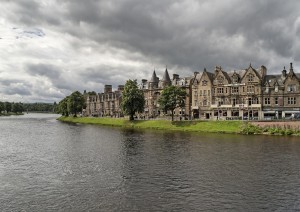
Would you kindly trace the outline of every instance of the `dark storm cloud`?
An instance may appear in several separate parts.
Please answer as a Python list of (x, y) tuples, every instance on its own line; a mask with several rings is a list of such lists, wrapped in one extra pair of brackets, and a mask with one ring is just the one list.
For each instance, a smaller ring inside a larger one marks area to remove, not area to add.
[[(40, 44), (26, 54), (30, 60), (31, 65), (26, 66), (26, 73), (36, 77), (41, 76), (49, 80), (55, 89), (59, 89), (61, 93), (65, 93), (76, 90), (100, 90), (104, 84), (111, 84), (115, 87), (119, 84), (124, 84), (127, 79), (133, 79), (150, 78), (154, 67), (160, 70), (167, 65), (170, 73), (177, 73), (183, 76), (191, 76), (194, 71), (201, 71), (205, 67), (211, 72), (216, 65), (221, 65), (226, 71), (234, 69), (246, 69), (251, 62), (255, 68), (265, 65), (270, 73), (281, 71), (283, 66), (293, 62), (296, 68), (300, 60), (300, 42), (298, 38), (300, 33), (300, 1), (294, 0), (285, 1), (277, 0), (255, 0), (251, 1), (241, 0), (162, 0), (158, 1), (118, 0), (111, 1), (103, 0), (57, 0), (43, 1), (34, 0), (30, 1), (5, 1), (4, 5), (9, 9), (3, 13), (4, 19), (8, 20), (14, 26), (22, 28), (40, 28), (47, 34)], [(39, 48), (45, 53), (39, 61), (38, 55), (30, 53)], [(45, 41), (50, 43), (41, 43)]]
[[(296, 37), (293, 31), (293, 25), (297, 17), (300, 1), (288, 1), (284, 3), (278, 0), (254, 1), (188, 1), (162, 1), (157, 2), (149, 1), (128, 0), (109, 3), (105, 1), (68, 1), (68, 20), (72, 20), (78, 26), (83, 23), (90, 25), (90, 31), (81, 32), (78, 36), (84, 36), (102, 42), (106, 42), (133, 51), (137, 51), (148, 57), (165, 64), (176, 65), (193, 69), (204, 66), (213, 67), (218, 64), (227, 67), (246, 67), (251, 61), (258, 64), (270, 62), (267, 54), (263, 56), (258, 51), (274, 52), (279, 56), (285, 58), (293, 58), (292, 47)], [(234, 38), (240, 36), (244, 40), (240, 45), (232, 46), (226, 41), (236, 42)]]
[(59, 79), (60, 77), (60, 72), (59, 67), (54, 66), (49, 64), (29, 64), (27, 67), (27, 73), (31, 74), (29, 75), (39, 76), (43, 76), (47, 77), (52, 80)]
[[(139, 52), (155, 63), (167, 64), (182, 67), (186, 67), (193, 70), (207, 66), (211, 68), (218, 64), (228, 68), (237, 67), (246, 67), (251, 61), (258, 64), (270, 62), (268, 52), (274, 52), (277, 56), (288, 59), (293, 58), (293, 44), (297, 37), (292, 29), (297, 18), (300, 5), (300, 1), (287, 1), (283, 3), (279, 0), (262, 0), (246, 1), (240, 0), (216, 1), (173, 1), (169, 0), (155, 1), (123, 0), (112, 1), (92, 0), (56, 0), (57, 4), (65, 7), (65, 12), (61, 14), (60, 21), (72, 22), (60, 30), (66, 31), (75, 36), (86, 39), (94, 40), (100, 43), (104, 43), (133, 52)], [(35, 1), (18, 4), (25, 22), (30, 23), (31, 13), (41, 15), (41, 22), (48, 24), (53, 24), (48, 15), (41, 14), (40, 5)], [(234, 39), (239, 38), (243, 39), (240, 43)], [(34, 23), (37, 19), (32, 17)]]
[(102, 85), (109, 84), (113, 85), (115, 88), (119, 85), (125, 84), (125, 80), (123, 79), (127, 79), (131, 78), (130, 76), (130, 72), (129, 70), (125, 70), (120, 67), (100, 66), (102, 67), (91, 67), (86, 69), (81, 75), (83, 80), (86, 81), (93, 81), (102, 84)]

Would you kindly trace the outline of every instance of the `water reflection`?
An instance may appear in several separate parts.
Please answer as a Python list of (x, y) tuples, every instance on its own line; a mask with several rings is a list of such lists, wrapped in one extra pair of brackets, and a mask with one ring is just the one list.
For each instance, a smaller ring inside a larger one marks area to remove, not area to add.
[(214, 134), (181, 133), (158, 131), (126, 130), (115, 128), (61, 123), (55, 120), (55, 116), (40, 114), (0, 119), (0, 129), (2, 133), (0, 140), (0, 210), (5, 211), (38, 211), (51, 210), (74, 211), (205, 211), (213, 210), (246, 211), (276, 210), (281, 211), (300, 209), (300, 153), (300, 143), (296, 137), (251, 136)]

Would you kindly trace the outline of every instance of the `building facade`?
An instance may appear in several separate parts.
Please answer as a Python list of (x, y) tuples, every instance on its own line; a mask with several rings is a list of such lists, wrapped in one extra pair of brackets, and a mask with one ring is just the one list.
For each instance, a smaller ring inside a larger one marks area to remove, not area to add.
[(143, 90), (145, 99), (145, 106), (143, 115), (146, 119), (151, 118), (155, 118), (170, 114), (170, 112), (167, 114), (163, 114), (158, 101), (160, 97), (161, 93), (165, 87), (172, 85), (180, 87), (186, 91), (187, 95), (185, 101), (185, 106), (182, 108), (176, 108), (174, 112), (175, 116), (183, 118), (188, 118), (191, 113), (191, 100), (190, 95), (191, 89), (190, 84), (193, 77), (181, 77), (177, 74), (173, 74), (172, 80), (169, 75), (168, 70), (166, 69), (161, 80), (157, 77), (155, 69), (150, 80), (143, 79), (141, 83), (141, 89)]
[(112, 85), (105, 85), (103, 93), (93, 94), (85, 94), (86, 104), (86, 108), (84, 112), (82, 113), (86, 116), (105, 117), (103, 116), (118, 117), (122, 117), (123, 115), (121, 108), (122, 96), (122, 92), (124, 88), (124, 85), (119, 85), (117, 90), (116, 91), (112, 91)]
[(226, 72), (220, 67), (216, 67), (213, 74), (205, 70), (201, 73), (198, 73), (192, 86), (192, 101), (193, 117), (201, 119), (220, 119), (224, 120), (247, 119), (251, 120), (256, 119), (266, 119), (283, 118), (288, 117), (297, 112), (300, 112), (299, 80), (299, 76), (294, 73), (292, 64), (291, 62), (289, 73), (284, 69), (280, 75), (267, 75), (267, 71), (266, 67), (262, 66), (258, 69), (254, 69), (251, 65), (245, 70)]
[[(185, 100), (185, 106), (181, 108), (177, 108), (174, 112), (175, 117), (190, 119), (221, 120), (254, 120), (273, 119), (288, 118), (296, 113), (300, 113), (300, 74), (295, 74), (292, 63), (290, 63), (289, 70), (283, 69), (280, 74), (267, 74), (267, 69), (264, 65), (257, 69), (253, 68), (250, 63), (248, 68), (242, 70), (224, 71), (221, 66), (216, 66), (214, 72), (209, 72), (205, 68), (203, 72), (194, 72), (194, 76), (186, 77), (181, 77), (177, 74), (173, 74), (172, 80), (166, 68), (161, 79), (157, 76), (155, 70), (150, 80), (143, 79), (140, 85), (140, 89), (144, 91), (145, 103), (144, 112), (139, 116), (146, 119), (153, 118), (162, 117), (170, 114), (164, 114), (161, 109), (158, 101), (164, 88), (171, 85), (177, 86), (185, 89), (187, 96)], [(112, 91), (112, 85), (105, 85), (104, 92), (100, 93), (85, 94), (86, 104), (87, 106), (84, 112), (85, 116), (104, 116), (119, 117), (123, 116), (121, 108), (122, 94), (124, 86), (120, 85), (116, 91)]]

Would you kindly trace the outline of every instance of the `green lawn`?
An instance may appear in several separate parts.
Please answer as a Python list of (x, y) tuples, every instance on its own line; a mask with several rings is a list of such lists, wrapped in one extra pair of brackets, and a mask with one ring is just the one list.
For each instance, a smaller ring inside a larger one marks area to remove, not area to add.
[(154, 129), (163, 130), (188, 131), (193, 132), (203, 132), (226, 133), (240, 133), (243, 122), (241, 121), (176, 121), (172, 122), (167, 120), (142, 120), (130, 121), (126, 119), (116, 118), (103, 118), (81, 117), (76, 118), (72, 117), (61, 117), (57, 120), (68, 122), (90, 124), (94, 124), (101, 125), (122, 127), (129, 128)]

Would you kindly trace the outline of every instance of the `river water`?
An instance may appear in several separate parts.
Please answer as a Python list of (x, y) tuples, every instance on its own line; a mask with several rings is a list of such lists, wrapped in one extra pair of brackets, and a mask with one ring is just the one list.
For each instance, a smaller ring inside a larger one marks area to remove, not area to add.
[(252, 136), (213, 134), (179, 133), (159, 131), (137, 131), (88, 125), (62, 123), (56, 120), (57, 115), (35, 114), (27, 114), (23, 116), (0, 117), (0, 211), (291, 211), (300, 210), (300, 138), (294, 137)]

